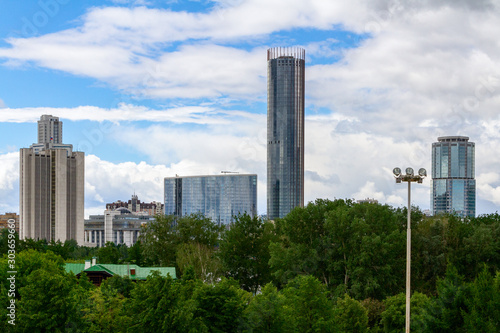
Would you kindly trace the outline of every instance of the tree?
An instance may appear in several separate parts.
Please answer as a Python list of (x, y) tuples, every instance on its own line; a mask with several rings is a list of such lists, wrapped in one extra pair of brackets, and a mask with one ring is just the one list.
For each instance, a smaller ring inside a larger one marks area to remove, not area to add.
[(284, 284), (298, 275), (310, 274), (316, 277), (332, 290), (336, 289), (336, 295), (342, 295), (346, 292), (358, 300), (369, 297), (380, 299), (401, 290), (404, 285), (405, 249), (404, 216), (402, 211), (392, 209), (391, 207), (368, 203), (356, 204), (349, 200), (318, 200), (303, 208), (297, 207), (283, 219), (276, 221), (276, 228), (280, 241), (270, 243), (270, 259), (269, 264), (278, 283)]
[(34, 271), (27, 277), (27, 284), (19, 290), (21, 299), (19, 303), (18, 321), (17, 322), (23, 331), (40, 331), (63, 332), (74, 310), (75, 306), (70, 295), (71, 291), (75, 284), (75, 281), (62, 274), (55, 274), (42, 268)]
[(130, 323), (130, 318), (123, 314), (122, 310), (126, 301), (123, 295), (119, 294), (114, 290), (110, 288), (95, 288), (90, 294), (88, 305), (83, 311), (84, 315), (83, 318), (88, 324), (88, 332), (126, 332), (127, 328)]
[(337, 332), (341, 333), (348, 332), (355, 332), (359, 333), (364, 332), (368, 332), (368, 312), (359, 301), (350, 298), (346, 293), (343, 298), (339, 298), (334, 309), (334, 320), (336, 324), (337, 328)]
[(368, 298), (361, 302), (362, 306), (367, 310), (368, 320), (368, 324), (370, 332), (382, 332), (382, 327), (380, 326), (381, 316), (382, 313), (385, 309), (384, 303), (376, 299)]
[(305, 276), (299, 276), (289, 282), (282, 292), (285, 297), (285, 304), (283, 309), (285, 312), (285, 321), (289, 327), (286, 331), (303, 332), (336, 332), (335, 322), (333, 320), (333, 305), (327, 297), (327, 289), (319, 280), (312, 276), (309, 275)]
[(171, 325), (172, 317), (172, 313), (175, 307), (176, 297), (173, 280), (170, 276), (164, 277), (155, 271), (148, 277), (146, 281), (137, 284), (131, 292), (131, 296), (125, 310), (126, 315), (130, 316), (131, 320), (129, 330), (140, 332), (151, 332), (174, 331), (169, 329)]
[(128, 257), (131, 263), (138, 265), (138, 266), (142, 266), (143, 259), (142, 250), (143, 252), (142, 244), (140, 240), (139, 240), (133, 244), (128, 250)]
[(143, 255), (145, 263), (149, 265), (166, 266), (174, 266), (176, 262), (175, 253), (177, 242), (177, 238), (174, 225), (175, 221), (174, 216), (166, 215), (156, 216), (155, 220), (150, 222), (141, 228), (141, 232), (139, 239), (143, 248)]
[(437, 291), (438, 295), (434, 301), (434, 305), (431, 310), (433, 317), (431, 324), (432, 330), (446, 333), (455, 333), (465, 332), (463, 317), (463, 313), (467, 310), (466, 299), (469, 292), (463, 276), (459, 275), (457, 269), (449, 264), (444, 278), (437, 281)]
[(285, 332), (291, 328), (290, 323), (286, 321), (284, 309), (286, 302), (286, 298), (279, 292), (275, 286), (269, 283), (262, 288), (262, 292), (254, 296), (244, 313), (245, 321), (245, 325), (242, 331), (255, 333), (262, 332), (271, 332), (275, 333), (280, 332)]
[(331, 246), (326, 240), (327, 231), (325, 228), (325, 216), (327, 212), (344, 208), (352, 203), (349, 201), (337, 200), (333, 201), (318, 199), (314, 203), (310, 203), (305, 207), (297, 207), (290, 212), (285, 218), (276, 220), (276, 232), (279, 239), (270, 243), (270, 257), (269, 264), (272, 270), (272, 274), (279, 284), (285, 284), (298, 275), (310, 274), (315, 276), (328, 286), (339, 284), (334, 279), (328, 266), (331, 258)]
[(246, 292), (240, 289), (237, 282), (233, 280), (223, 278), (222, 281), (214, 285), (203, 284), (196, 289), (193, 295), (193, 299), (196, 303), (196, 307), (194, 311), (194, 318), (199, 320), (210, 332), (236, 332), (243, 322), (243, 313), (250, 299), (250, 295)]
[(274, 226), (269, 222), (265, 222), (256, 216), (252, 218), (247, 214), (237, 216), (229, 228), (222, 233), (218, 256), (222, 262), (226, 276), (238, 280), (242, 289), (249, 291), (255, 294), (260, 286), (262, 286), (271, 280), (271, 276), (268, 263), (270, 258), (269, 247), (270, 242), (275, 238)]
[(354, 204), (327, 212), (325, 226), (327, 233), (326, 241), (331, 247), (331, 252), (329, 266), (333, 281), (340, 285), (339, 291), (344, 290), (357, 299), (371, 298), (382, 299), (395, 291), (400, 290), (404, 280), (404, 264), (405, 242), (406, 235), (402, 231), (402, 214), (386, 205), (363, 203), (361, 204)]
[[(400, 293), (396, 295), (388, 297), (384, 302), (386, 308), (382, 315), (382, 323), (384, 327), (384, 331), (390, 333), (402, 332), (405, 328), (406, 300), (405, 294)], [(430, 308), (433, 306), (431, 300), (426, 295), (416, 292), (411, 296), (410, 303), (411, 310), (410, 323), (410, 331), (415, 332), (425, 332), (429, 331), (429, 323), (431, 319), (430, 312)]]
[(192, 267), (197, 277), (205, 282), (213, 284), (222, 274), (222, 266), (218, 257), (217, 258), (215, 248), (202, 244), (194, 242), (191, 242), (182, 244), (177, 247), (176, 254), (177, 265), (182, 275), (188, 267)]
[(155, 221), (150, 222), (142, 228), (140, 239), (142, 243), (144, 259), (148, 264), (166, 266), (175, 266), (176, 260), (177, 247), (181, 244), (193, 243), (205, 245), (208, 248), (216, 246), (221, 228), (214, 223), (209, 219), (200, 214), (194, 214), (178, 218), (173, 216), (157, 216)]
[(100, 287), (101, 290), (110, 290), (108, 291), (104, 291), (105, 295), (111, 295), (115, 293), (123, 295), (125, 298), (129, 298), (132, 290), (133, 290), (136, 284), (135, 282), (131, 280), (128, 276), (123, 277), (116, 275), (109, 278), (105, 279), (102, 283)]
[(491, 274), (485, 266), (482, 271), (470, 286), (470, 295), (465, 301), (468, 307), (468, 311), (463, 313), (464, 319), (465, 332), (496, 332), (500, 327), (500, 272), (497, 272), (496, 277)]
[(206, 282), (214, 283), (221, 275), (221, 264), (219, 259), (216, 255), (216, 247), (219, 240), (219, 236), (224, 227), (218, 225), (199, 213), (178, 218), (176, 228), (177, 237), (176, 254), (176, 262), (181, 273), (189, 266), (193, 267), (197, 277)]
[(214, 247), (217, 245), (220, 233), (224, 230), (224, 227), (218, 225), (211, 220), (200, 213), (196, 214), (193, 214), (181, 217), (177, 221), (176, 229), (178, 238), (177, 244), (195, 243), (204, 245), (208, 247)]
[(118, 264), (118, 262), (120, 258), (120, 253), (118, 249), (114, 243), (112, 242), (106, 242), (104, 247), (101, 247), (98, 252), (99, 262), (99, 263), (106, 264)]

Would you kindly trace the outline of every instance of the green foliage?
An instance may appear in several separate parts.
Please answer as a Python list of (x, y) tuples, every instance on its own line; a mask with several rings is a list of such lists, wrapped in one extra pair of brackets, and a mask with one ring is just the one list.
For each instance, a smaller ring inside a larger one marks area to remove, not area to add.
[(435, 294), (437, 279), (444, 276), (446, 269), (446, 245), (444, 241), (445, 227), (442, 217), (424, 217), (413, 226), (412, 235), (412, 289), (427, 294)]
[(128, 257), (130, 261), (130, 263), (135, 264), (139, 266), (143, 266), (143, 253), (142, 255), (143, 249), (142, 244), (140, 240), (137, 241), (137, 242), (128, 249)]
[(381, 316), (385, 309), (384, 303), (378, 300), (369, 298), (361, 302), (362, 306), (367, 310), (368, 321), (368, 325), (371, 332), (382, 332), (382, 327), (380, 326)]
[(345, 202), (341, 200), (332, 201), (319, 199), (313, 203), (309, 203), (305, 208), (298, 207), (293, 210), (283, 219), (276, 220), (276, 230), (279, 240), (270, 244), (270, 259), (269, 264), (278, 283), (285, 284), (290, 280), (299, 275), (311, 274), (315, 276), (328, 286), (337, 284), (329, 268), (329, 264), (331, 253), (331, 246), (326, 239), (327, 231), (325, 228), (325, 216), (328, 211), (332, 211), (336, 209), (342, 209), (352, 204), (350, 201)]
[(270, 258), (269, 247), (270, 242), (275, 238), (274, 226), (269, 222), (265, 222), (256, 216), (252, 218), (248, 214), (238, 216), (228, 229), (222, 233), (218, 256), (221, 259), (226, 276), (238, 280), (242, 289), (256, 293), (259, 287), (264, 285), (271, 280), (271, 276), (268, 264)]
[(456, 268), (452, 266), (449, 266), (446, 272), (444, 279), (439, 279), (437, 283), (437, 297), (434, 301), (434, 306), (431, 310), (433, 314), (433, 319), (430, 324), (434, 331), (437, 331), (445, 333), (460, 332), (465, 332), (463, 325), (463, 311), (467, 310), (466, 299), (469, 293), (463, 276), (459, 275)]
[(106, 242), (105, 246), (100, 248), (98, 251), (98, 255), (99, 263), (106, 264), (118, 264), (118, 262), (121, 256), (120, 252), (116, 245), (112, 242)]
[(500, 272), (497, 273), (495, 278), (485, 267), (482, 271), (470, 286), (470, 296), (466, 298), (465, 302), (468, 307), (468, 311), (463, 313), (466, 332), (496, 332), (500, 327)]
[(155, 221), (150, 222), (141, 228), (141, 232), (139, 239), (143, 248), (143, 255), (145, 262), (149, 265), (155, 265), (171, 267), (174, 266), (176, 261), (175, 254), (177, 239), (174, 226), (175, 220), (173, 216), (165, 216), (161, 215), (156, 217)]
[(182, 244), (190, 243), (191, 242), (204, 245), (208, 247), (212, 247), (217, 246), (219, 235), (225, 227), (216, 224), (201, 214), (191, 214), (193, 215), (184, 216), (178, 219), (176, 229), (178, 240), (177, 238), (177, 243)]
[(116, 275), (103, 281), (99, 289), (107, 290), (111, 290), (107, 294), (117, 293), (122, 295), (126, 298), (129, 298), (132, 290), (135, 288), (136, 283), (131, 280), (128, 276), (123, 277)]
[(173, 280), (169, 277), (163, 277), (157, 272), (153, 272), (145, 282), (139, 283), (136, 286), (131, 292), (131, 301), (125, 312), (131, 317), (131, 325), (129, 331), (152, 332), (162, 332), (164, 326), (168, 326), (171, 318), (171, 310), (176, 298), (173, 289)]
[(312, 276), (299, 276), (289, 282), (282, 292), (285, 297), (285, 304), (283, 308), (285, 321), (288, 327), (286, 331), (301, 332), (336, 332), (335, 324), (333, 320), (333, 305), (327, 296), (327, 289), (319, 280)]
[(344, 298), (339, 298), (336, 305), (334, 309), (334, 319), (337, 328), (337, 332), (341, 333), (348, 332), (355, 332), (359, 333), (364, 332), (368, 332), (368, 311), (360, 302), (355, 300), (351, 298), (345, 293)]
[(0, 256), (5, 255), (3, 254), (8, 254), (8, 250), (14, 247), (19, 251), (18, 247), (20, 243), (17, 231), (12, 234), (8, 231), (14, 229), (5, 228), (0, 230)]
[(284, 284), (295, 276), (303, 274), (311, 274), (331, 288), (335, 288), (340, 295), (346, 292), (358, 299), (370, 297), (381, 299), (395, 291), (399, 291), (404, 282), (405, 252), (405, 235), (402, 228), (402, 213), (389, 207), (375, 204), (355, 204), (351, 201), (335, 200), (337, 201), (318, 200), (314, 203), (309, 203), (306, 207), (294, 209), (285, 219), (277, 221), (277, 230), (281, 240), (270, 245), (271, 257), (269, 263), (278, 282)]
[(172, 216), (157, 216), (155, 221), (149, 223), (141, 229), (141, 235), (139, 239), (142, 243), (144, 262), (150, 265), (171, 266), (175, 266), (177, 261), (176, 255), (178, 246), (184, 244), (200, 244), (208, 248), (212, 248), (217, 245), (219, 234), (222, 228), (200, 214), (195, 214), (178, 218)]
[(280, 332), (285, 332), (292, 327), (290, 327), (290, 323), (286, 321), (286, 314), (284, 310), (286, 303), (286, 298), (279, 292), (275, 286), (269, 283), (263, 287), (261, 293), (254, 296), (244, 314), (245, 319), (243, 329), (243, 331), (255, 333), (262, 332), (271, 332), (275, 333)]
[(216, 255), (216, 251), (214, 247), (210, 247), (203, 244), (192, 242), (177, 245), (176, 256), (176, 262), (181, 274), (189, 267), (193, 268), (196, 276), (204, 282), (213, 283), (222, 275), (222, 266), (219, 259)]
[(111, 288), (96, 288), (90, 292), (89, 301), (86, 308), (83, 309), (83, 319), (87, 327), (86, 331), (91, 333), (98, 332), (126, 332), (127, 327), (130, 323), (130, 319), (122, 313), (123, 308), (126, 301), (123, 296)]
[(62, 274), (57, 274), (43, 268), (32, 271), (27, 277), (25, 286), (19, 289), (20, 297), (18, 315), (18, 324), (22, 330), (31, 332), (40, 331), (63, 332), (74, 310), (74, 305), (71, 301), (70, 293), (76, 281)]
[[(196, 215), (181, 218), (161, 217), (143, 229), (141, 240), (131, 247), (109, 243), (103, 248), (79, 247), (73, 240), (64, 243), (29, 240), (16, 240), (16, 327), (0, 322), (0, 332), (48, 331), (61, 332), (342, 332), (402, 332), (405, 320), (405, 296), (401, 292), (404, 288), (406, 244), (406, 211), (375, 204), (356, 204), (349, 200), (318, 200), (302, 208), (297, 208), (274, 224), (244, 215), (240, 216), (230, 229), (224, 230), (202, 216)], [(426, 217), (416, 208), (412, 213), (412, 271), (411, 328), (413, 332), (495, 332), (500, 325), (500, 216), (495, 214), (463, 219), (450, 215)], [(144, 265), (178, 265), (182, 273), (177, 280), (154, 273), (145, 281), (132, 282), (129, 278), (115, 277), (105, 280), (100, 287), (94, 287), (83, 273), (79, 279), (64, 271), (64, 259), (71, 261), (86, 259), (99, 254), (100, 262), (117, 263), (126, 261)], [(5, 255), (0, 260), (0, 316), (7, 319), (8, 260)], [(5, 251), (8, 239), (4, 230), (0, 236), (0, 251)], [(220, 278), (223, 273), (238, 280)]]
[(196, 289), (193, 295), (193, 299), (196, 303), (196, 307), (194, 311), (194, 317), (201, 322), (204, 327), (208, 328), (208, 332), (236, 332), (243, 321), (243, 313), (250, 299), (250, 295), (246, 292), (240, 289), (237, 282), (233, 280), (223, 278), (222, 281), (214, 285), (203, 284)]
[[(406, 302), (406, 298), (405, 294), (401, 293), (394, 296), (389, 297), (384, 301), (385, 309), (381, 316), (384, 328), (384, 332), (393, 333), (404, 331), (405, 327)], [(425, 295), (415, 291), (411, 297), (410, 302), (410, 331), (415, 332), (424, 332), (429, 331), (429, 322), (431, 319), (430, 310), (432, 306), (432, 302), (430, 298)]]

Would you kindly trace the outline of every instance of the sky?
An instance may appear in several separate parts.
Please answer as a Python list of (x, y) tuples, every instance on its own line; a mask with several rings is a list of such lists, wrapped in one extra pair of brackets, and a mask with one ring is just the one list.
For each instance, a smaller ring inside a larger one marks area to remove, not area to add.
[[(266, 177), (267, 49), (273, 47), (301, 47), (306, 50), (305, 149), (305, 201), (309, 202), (319, 198), (375, 199), (395, 207), (403, 207), (407, 201), (406, 184), (396, 184), (391, 170), (395, 167), (431, 170), (431, 145), (441, 136), (457, 135), (468, 136), (476, 145), (477, 214), (495, 213), (500, 205), (500, 88), (500, 2), (484, 0), (434, 0), (412, 1), (373, 0), (176, 0), (164, 1), (100, 0), (4, 0), (0, 5), (0, 212), (19, 212), (19, 149), (29, 147), (37, 138), (37, 121), (43, 113), (58, 116), (63, 122), (63, 142), (85, 153), (85, 215), (102, 213), (107, 202), (129, 199), (134, 192), (142, 202), (163, 201), (163, 177), (220, 174), (221, 170), (258, 174), (258, 212), (266, 213)], [(425, 210), (430, 208), (430, 178), (412, 186), (412, 203)]]

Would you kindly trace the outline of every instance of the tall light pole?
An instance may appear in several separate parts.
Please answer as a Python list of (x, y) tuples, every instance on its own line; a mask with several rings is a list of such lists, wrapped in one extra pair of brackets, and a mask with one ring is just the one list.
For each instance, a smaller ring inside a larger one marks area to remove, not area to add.
[(397, 167), (393, 169), (393, 173), (395, 177), (396, 183), (400, 183), (403, 181), (408, 182), (408, 198), (407, 221), (407, 247), (406, 270), (406, 303), (405, 332), (408, 333), (410, 332), (410, 305), (411, 289), (410, 285), (411, 269), (411, 182), (422, 183), (424, 178), (427, 176), (426, 170), (423, 168), (419, 168), (418, 175), (414, 175), (413, 168), (406, 168), (406, 173), (407, 174), (403, 175), (400, 168)]

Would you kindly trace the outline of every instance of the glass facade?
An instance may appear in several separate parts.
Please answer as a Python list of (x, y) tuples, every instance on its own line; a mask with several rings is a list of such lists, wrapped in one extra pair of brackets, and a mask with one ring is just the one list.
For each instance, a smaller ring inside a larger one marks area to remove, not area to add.
[(475, 216), (476, 189), (474, 164), (475, 152), (475, 144), (468, 141), (469, 137), (455, 136), (448, 137), (440, 137), (437, 142), (432, 144), (432, 191), (431, 206), (434, 215), (441, 213), (455, 213), (462, 217), (469, 216)]
[(305, 49), (293, 49), (273, 48), (268, 50), (268, 83), (267, 152), (267, 210), (268, 218), (272, 220), (286, 216), (293, 208), (304, 205), (304, 111), (305, 65)]
[(231, 174), (233, 175), (201, 176), (179, 177), (168, 177), (164, 179), (165, 209), (165, 215), (171, 215), (182, 216), (200, 212), (220, 225), (226, 225), (232, 223), (235, 215), (246, 213), (253, 217), (257, 215), (257, 175), (253, 174), (249, 175)]

